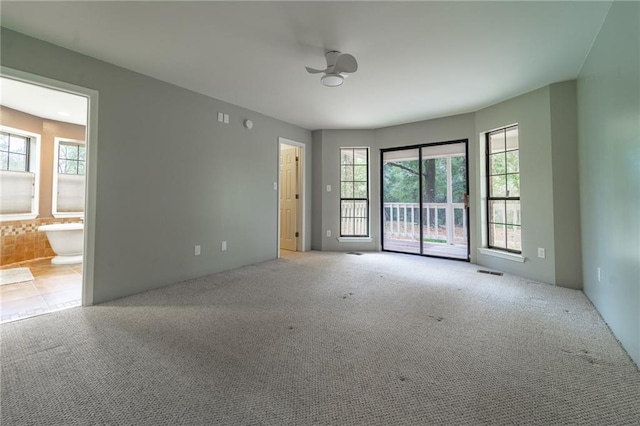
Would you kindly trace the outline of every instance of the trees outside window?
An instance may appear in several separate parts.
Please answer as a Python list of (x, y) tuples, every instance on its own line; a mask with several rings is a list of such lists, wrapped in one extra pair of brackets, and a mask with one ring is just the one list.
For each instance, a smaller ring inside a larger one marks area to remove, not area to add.
[(487, 215), (488, 247), (516, 253), (522, 253), (521, 228), (520, 187), (519, 152), (518, 129), (517, 125), (495, 130), (486, 135), (487, 175)]
[(4, 126), (0, 126), (0, 189), (0, 220), (19, 220), (35, 218), (38, 213), (39, 191), (39, 152), (40, 135), (19, 129)]
[(70, 142), (60, 142), (58, 145), (58, 173), (63, 174), (84, 175), (85, 173), (86, 157), (86, 147), (82, 144)]
[(341, 148), (340, 151), (340, 205), (340, 237), (369, 237), (369, 187), (368, 183), (369, 179), (369, 152), (368, 148)]
[(0, 132), (0, 170), (29, 172), (30, 137), (4, 132)]

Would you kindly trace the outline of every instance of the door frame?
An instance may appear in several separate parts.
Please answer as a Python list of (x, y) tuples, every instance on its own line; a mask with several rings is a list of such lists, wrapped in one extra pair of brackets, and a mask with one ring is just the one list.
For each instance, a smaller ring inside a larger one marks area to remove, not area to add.
[(89, 306), (93, 304), (94, 287), (95, 249), (96, 191), (97, 186), (98, 122), (98, 91), (68, 83), (10, 68), (0, 65), (0, 76), (7, 78), (87, 98), (86, 153), (85, 194), (84, 231), (83, 277), (82, 292), (82, 306)]
[[(434, 255), (424, 254), (422, 240), (420, 243), (420, 253), (400, 252), (384, 249), (384, 187), (383, 182), (384, 178), (383, 169), (384, 165), (383, 160), (384, 153), (389, 152), (413, 149), (418, 149), (419, 153), (419, 163), (421, 166), (422, 154), (422, 149), (437, 146), (464, 143), (465, 148), (466, 170), (466, 189), (467, 199), (469, 199), (469, 139), (461, 139), (459, 140), (454, 140), (405, 146), (380, 149), (380, 167), (379, 171), (380, 179), (380, 243), (381, 251), (394, 252), (419, 256), (439, 258), (469, 262), (471, 250), (470, 243), (471, 232), (470, 203), (467, 202), (466, 212), (467, 218), (467, 255), (466, 259)], [(422, 177), (420, 177), (419, 185), (420, 223), (422, 224)], [(422, 225), (420, 229), (421, 241), (422, 239)]]
[(299, 234), (299, 239), (296, 245), (296, 251), (301, 252), (305, 252), (306, 235), (305, 231), (306, 227), (306, 198), (305, 183), (306, 161), (305, 144), (279, 136), (277, 146), (277, 173), (278, 179), (276, 184), (277, 190), (277, 206), (276, 217), (277, 225), (276, 244), (277, 254), (276, 258), (280, 258), (280, 193), (281, 189), (280, 174), (280, 164), (281, 148), (282, 144), (293, 146), (300, 149), (300, 157), (298, 163), (298, 182), (297, 182), (299, 197), (297, 207), (297, 213), (296, 224)]

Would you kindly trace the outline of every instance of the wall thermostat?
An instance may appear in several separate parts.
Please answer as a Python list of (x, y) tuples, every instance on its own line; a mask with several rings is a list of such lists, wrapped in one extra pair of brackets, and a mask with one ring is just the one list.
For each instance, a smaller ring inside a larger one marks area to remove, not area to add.
[(244, 121), (244, 127), (248, 129), (252, 129), (254, 124), (251, 120), (248, 119)]

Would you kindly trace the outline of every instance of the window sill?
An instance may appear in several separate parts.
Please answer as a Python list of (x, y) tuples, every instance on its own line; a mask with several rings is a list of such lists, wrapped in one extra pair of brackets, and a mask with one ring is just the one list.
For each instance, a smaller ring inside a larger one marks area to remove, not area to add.
[(54, 213), (52, 214), (54, 218), (82, 218), (84, 217), (84, 213), (83, 212), (80, 212), (76, 213)]
[(27, 220), (31, 220), (35, 219), (38, 215), (39, 214), (8, 214), (6, 215), (0, 215), (0, 222), (13, 221)]
[(339, 237), (337, 238), (338, 242), (372, 242), (372, 238), (370, 237)]
[(478, 248), (478, 252), (482, 254), (503, 259), (521, 263), (525, 262), (526, 258), (519, 254), (505, 252), (498, 250), (491, 249), (485, 248)]

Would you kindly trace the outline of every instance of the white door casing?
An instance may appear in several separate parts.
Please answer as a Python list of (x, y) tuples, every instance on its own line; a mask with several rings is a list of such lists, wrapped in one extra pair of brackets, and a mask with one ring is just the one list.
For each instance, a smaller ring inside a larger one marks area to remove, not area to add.
[(88, 99), (86, 135), (85, 139), (87, 147), (86, 157), (85, 186), (84, 231), (82, 306), (89, 306), (93, 304), (94, 295), (95, 231), (97, 175), (96, 169), (98, 146), (98, 91), (91, 89), (6, 67), (0, 65), (0, 75), (15, 80), (85, 97)]

